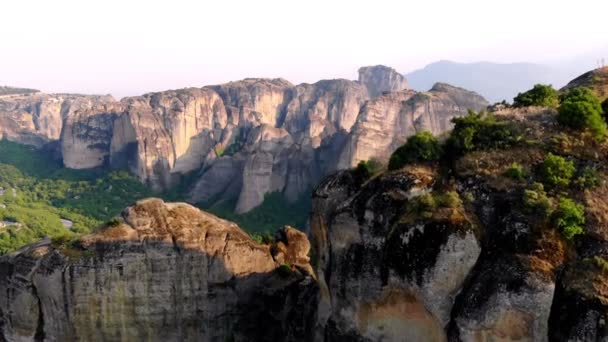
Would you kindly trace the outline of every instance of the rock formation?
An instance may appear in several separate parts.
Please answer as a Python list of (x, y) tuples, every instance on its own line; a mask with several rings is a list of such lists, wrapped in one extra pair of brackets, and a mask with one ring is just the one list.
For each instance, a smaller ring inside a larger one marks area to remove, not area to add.
[(596, 69), (583, 74), (571, 81), (565, 86), (560, 91), (565, 91), (573, 88), (580, 87), (585, 87), (590, 88), (601, 101), (608, 100), (608, 66)]
[(445, 85), (436, 85), (430, 92), (418, 93), (407, 89), (406, 80), (391, 68), (376, 66), (361, 68), (359, 81), (336, 79), (295, 86), (282, 79), (247, 79), (209, 87), (172, 90), (115, 100), (108, 96), (30, 94), (0, 97), (0, 134), (7, 139), (40, 147), (57, 141), (65, 166), (76, 169), (107, 167), (127, 169), (156, 190), (166, 190), (178, 184), (184, 175), (193, 175), (189, 199), (196, 202), (234, 201), (236, 211), (242, 213), (258, 206), (269, 192), (280, 192), (290, 201), (295, 201), (316, 186), (322, 177), (341, 168), (347, 168), (364, 159), (385, 158), (410, 135), (420, 130), (429, 130), (438, 135), (451, 127), (450, 118), (462, 115), (469, 109), (482, 109), (488, 104), (476, 94)]
[(349, 168), (356, 165), (359, 161), (373, 158), (387, 159), (394, 150), (405, 142), (408, 137), (420, 131), (429, 131), (436, 135), (447, 131), (452, 128), (451, 118), (466, 115), (469, 109), (476, 110), (484, 109), (487, 105), (486, 101), (480, 96), (472, 92), (445, 84), (437, 83), (430, 91), (421, 93), (410, 90), (388, 93), (369, 101), (364, 105), (350, 134), (340, 156), (339, 169)]
[(359, 68), (359, 82), (367, 88), (370, 97), (376, 97), (381, 95), (386, 92), (401, 91), (409, 88), (406, 78), (395, 70), (391, 68), (381, 65), (365, 67)]
[(308, 256), (310, 245), (305, 235), (290, 227), (279, 231), (274, 245), (259, 245), (235, 225), (185, 204), (168, 204), (156, 199), (142, 200), (124, 211), (121, 219), (97, 232), (74, 241), (42, 241), (0, 258), (0, 287), (5, 295), (0, 300), (0, 339), (8, 341), (42, 340), (53, 341), (85, 340), (90, 341), (118, 340), (193, 341), (311, 341), (315, 311), (310, 304), (316, 302), (318, 288), (312, 274)]

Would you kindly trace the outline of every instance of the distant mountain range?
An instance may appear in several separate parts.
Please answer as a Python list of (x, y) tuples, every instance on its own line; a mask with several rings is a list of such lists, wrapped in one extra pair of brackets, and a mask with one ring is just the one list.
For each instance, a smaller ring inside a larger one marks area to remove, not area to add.
[(560, 88), (566, 85), (568, 81), (598, 66), (598, 60), (605, 58), (608, 62), (608, 46), (558, 62), (541, 64), (529, 63), (513, 63), (505, 64), (488, 62), (461, 63), (444, 60), (430, 64), (421, 69), (405, 74), (410, 86), (417, 90), (427, 90), (437, 82), (443, 82), (462, 87), (479, 93), (491, 102), (498, 102), (504, 100), (511, 101), (518, 93), (527, 90), (537, 83), (552, 84), (555, 88)]
[(498, 102), (504, 100), (511, 101), (518, 93), (530, 88), (537, 83), (551, 84), (557, 88), (564, 86), (567, 82), (577, 75), (576, 71), (545, 65), (529, 63), (520, 63), (502, 64), (489, 62), (461, 63), (449, 61), (438, 61), (418, 70), (412, 72), (405, 75), (411, 87), (415, 89), (429, 89), (435, 82), (444, 82), (465, 88), (479, 93), (491, 102)]

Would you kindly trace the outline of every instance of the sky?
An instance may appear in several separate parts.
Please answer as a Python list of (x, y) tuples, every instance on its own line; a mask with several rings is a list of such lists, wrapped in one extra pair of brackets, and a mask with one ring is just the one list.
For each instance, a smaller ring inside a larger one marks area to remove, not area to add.
[(341, 78), (356, 79), (359, 66), (381, 64), (392, 66), (401, 72), (408, 72), (442, 59), (464, 62), (482, 61), (554, 63), (608, 47), (608, 29), (605, 22), (608, 0), (419, 0), (415, 1), (267, 0), (164, 1), (114, 0), (52, 0), (4, 0), (0, 6), (0, 33), (0, 84), (35, 88), (50, 92), (112, 94), (118, 98), (152, 91), (222, 83), (247, 77), (282, 77), (294, 83), (314, 82), (320, 79)]

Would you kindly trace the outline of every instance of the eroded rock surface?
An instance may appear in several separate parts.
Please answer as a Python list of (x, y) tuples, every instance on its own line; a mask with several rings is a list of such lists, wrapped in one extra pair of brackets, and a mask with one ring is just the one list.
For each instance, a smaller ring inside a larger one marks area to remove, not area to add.
[(0, 287), (5, 295), (0, 300), (0, 338), (9, 341), (41, 340), (54, 341), (84, 340), (91, 341), (117, 340), (130, 341), (195, 341), (301, 341), (312, 340), (312, 336), (318, 288), (311, 273), (307, 255), (310, 245), (304, 234), (288, 227), (280, 231), (277, 245), (260, 245), (235, 225), (183, 203), (164, 203), (156, 198), (139, 202), (123, 212), (121, 221), (73, 242), (55, 243), (45, 240), (0, 258)]
[(371, 97), (376, 97), (386, 92), (401, 91), (409, 88), (406, 78), (402, 75), (392, 68), (381, 65), (374, 66), (363, 67), (359, 69), (359, 82), (366, 87)]
[(321, 178), (339, 169), (349, 167), (361, 160), (372, 158), (386, 159), (394, 149), (417, 131), (428, 130), (438, 135), (451, 128), (450, 119), (463, 114), (469, 109), (482, 109), (487, 103), (476, 94), (445, 85), (437, 85), (430, 91), (422, 94), (407, 89), (407, 81), (393, 69), (382, 66), (360, 68), (358, 81), (340, 79), (319, 81), (313, 84), (294, 85), (283, 79), (251, 78), (214, 86), (163, 91), (115, 100), (108, 96), (45, 94), (40, 93), (7, 95), (0, 98), (0, 135), (10, 140), (42, 147), (56, 143), (66, 166), (75, 169), (106, 167), (127, 169), (156, 190), (166, 190), (178, 185), (184, 179), (188, 179), (189, 201), (209, 203), (223, 201), (235, 203), (235, 212), (244, 213), (261, 204), (268, 192), (281, 192), (288, 201), (295, 202), (317, 185)]

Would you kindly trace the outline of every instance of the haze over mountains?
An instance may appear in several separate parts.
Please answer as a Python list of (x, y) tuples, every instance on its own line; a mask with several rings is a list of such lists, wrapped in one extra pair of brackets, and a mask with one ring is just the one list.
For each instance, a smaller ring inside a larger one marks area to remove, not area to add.
[(579, 56), (556, 62), (536, 63), (521, 62), (517, 63), (499, 63), (482, 61), (478, 62), (464, 63), (446, 60), (442, 60), (429, 64), (423, 68), (406, 73), (405, 76), (412, 88), (418, 90), (427, 89), (437, 82), (444, 82), (468, 89), (479, 93), (492, 103), (504, 100), (510, 102), (518, 93), (530, 88), (536, 83), (550, 84), (557, 88), (565, 86), (568, 81), (581, 74), (598, 66), (598, 62), (603, 58), (608, 60), (608, 46)]

